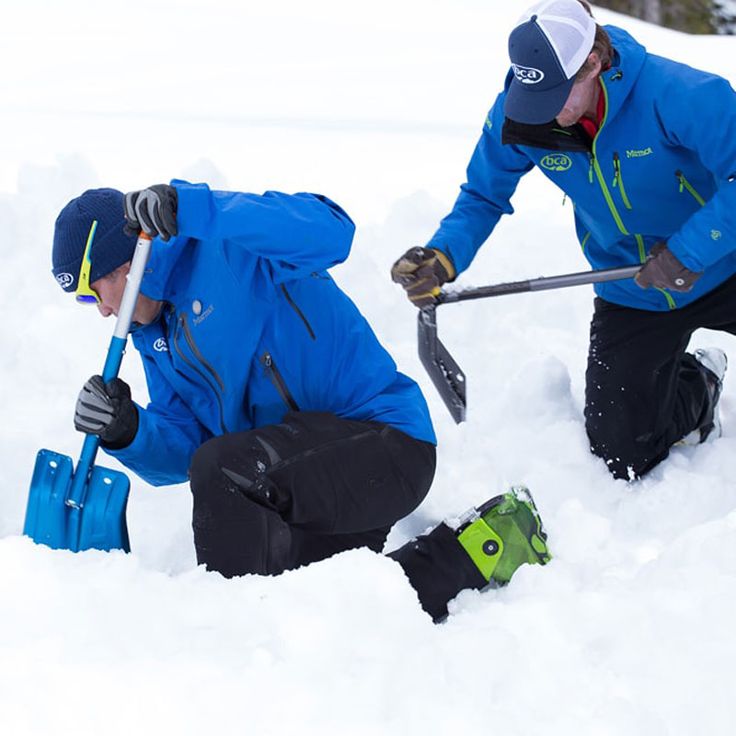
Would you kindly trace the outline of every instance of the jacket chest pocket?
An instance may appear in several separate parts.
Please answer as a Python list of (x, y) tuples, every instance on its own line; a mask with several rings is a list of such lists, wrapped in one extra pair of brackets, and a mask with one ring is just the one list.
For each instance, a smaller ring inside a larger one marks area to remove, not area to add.
[(276, 389), (284, 403), (291, 411), (299, 411), (300, 409), (270, 352), (265, 352), (259, 359), (267, 376)]
[(287, 302), (291, 308), (293, 310), (304, 326), (312, 340), (316, 340), (316, 335), (309, 321), (303, 312), (296, 303), (284, 284), (281, 285), (281, 290)]

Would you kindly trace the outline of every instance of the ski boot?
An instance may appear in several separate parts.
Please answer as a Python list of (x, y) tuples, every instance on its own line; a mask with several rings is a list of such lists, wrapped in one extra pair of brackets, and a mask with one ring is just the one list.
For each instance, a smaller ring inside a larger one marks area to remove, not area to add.
[(467, 511), (458, 518), (445, 520), (430, 531), (407, 543), (388, 555), (401, 565), (409, 581), (416, 591), (421, 605), (437, 624), (448, 616), (448, 603), (462, 591), (468, 589), (481, 590), (500, 587), (508, 583), (515, 571), (524, 563), (545, 564), (551, 558), (546, 543), (547, 537), (530, 493), (525, 487), (514, 487), (509, 491)]
[(493, 588), (507, 584), (516, 570), (523, 564), (546, 564), (551, 558), (546, 542), (547, 535), (530, 492), (524, 487), (519, 486), (502, 495), (494, 497), (477, 508), (472, 508), (458, 519), (455, 526), (451, 521), (445, 522), (455, 530), (458, 541), (489, 585)]
[(710, 401), (707, 410), (698, 427), (697, 427), (675, 444), (679, 445), (692, 446), (711, 440), (719, 438), (722, 432), (718, 403), (720, 398), (728, 362), (726, 353), (719, 348), (712, 347), (694, 350), (693, 356), (699, 365), (705, 378)]

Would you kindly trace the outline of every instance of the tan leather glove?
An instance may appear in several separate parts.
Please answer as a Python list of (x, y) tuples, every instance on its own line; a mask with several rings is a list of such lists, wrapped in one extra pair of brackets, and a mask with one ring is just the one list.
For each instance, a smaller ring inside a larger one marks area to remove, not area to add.
[(410, 301), (416, 306), (420, 308), (433, 304), (440, 292), (440, 287), (445, 283), (454, 279), (456, 275), (454, 265), (447, 255), (438, 250), (424, 247), (415, 247), (410, 249), (395, 262), (391, 269), (391, 277), (394, 282), (400, 284), (405, 290)]

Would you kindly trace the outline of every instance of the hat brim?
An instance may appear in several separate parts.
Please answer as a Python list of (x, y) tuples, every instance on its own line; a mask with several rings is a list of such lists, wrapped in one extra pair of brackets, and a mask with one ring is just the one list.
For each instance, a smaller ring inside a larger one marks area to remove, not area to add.
[(505, 116), (516, 122), (526, 124), (543, 124), (554, 120), (562, 110), (575, 81), (575, 77), (551, 88), (544, 90), (536, 89), (530, 85), (526, 85), (513, 78), (507, 91), (504, 104), (504, 112)]

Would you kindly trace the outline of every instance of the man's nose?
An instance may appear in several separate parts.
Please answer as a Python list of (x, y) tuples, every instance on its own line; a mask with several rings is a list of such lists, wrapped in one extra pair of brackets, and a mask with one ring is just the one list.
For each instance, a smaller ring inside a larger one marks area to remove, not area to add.
[(103, 317), (109, 317), (113, 312), (112, 308), (107, 305), (103, 303), (99, 303), (97, 306), (98, 310)]

